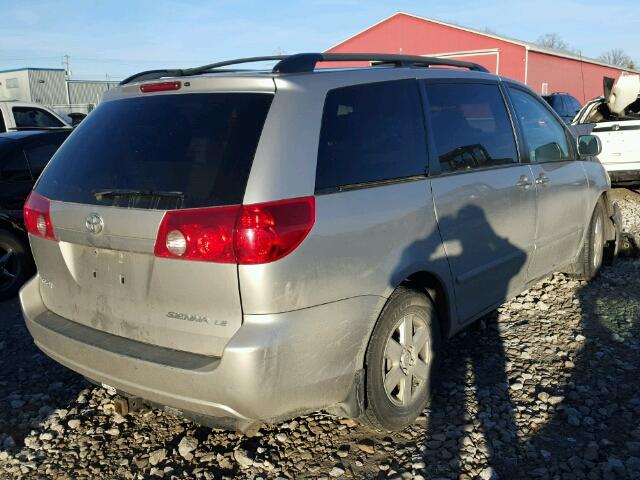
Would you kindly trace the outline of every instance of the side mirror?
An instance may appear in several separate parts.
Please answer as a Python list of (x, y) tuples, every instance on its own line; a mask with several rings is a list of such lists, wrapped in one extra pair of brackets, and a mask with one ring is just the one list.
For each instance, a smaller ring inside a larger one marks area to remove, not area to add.
[(578, 152), (581, 158), (587, 157), (591, 157), (599, 155), (602, 151), (602, 146), (600, 140), (597, 136), (591, 135), (580, 135), (577, 140), (577, 144)]
[(551, 142), (540, 146), (533, 151), (531, 157), (531, 161), (535, 162), (556, 161), (562, 161), (563, 157), (563, 153), (561, 148), (559, 144), (555, 142)]

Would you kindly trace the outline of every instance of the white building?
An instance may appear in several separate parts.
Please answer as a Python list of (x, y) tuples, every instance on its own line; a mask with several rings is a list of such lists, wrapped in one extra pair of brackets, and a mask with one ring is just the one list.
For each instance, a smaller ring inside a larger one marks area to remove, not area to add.
[(16, 100), (39, 103), (50, 107), (59, 113), (64, 115), (73, 112), (89, 113), (99, 102), (103, 93), (107, 90), (119, 84), (115, 81), (72, 80), (67, 78), (64, 69), (32, 68), (17, 69), (0, 71), (0, 100)]

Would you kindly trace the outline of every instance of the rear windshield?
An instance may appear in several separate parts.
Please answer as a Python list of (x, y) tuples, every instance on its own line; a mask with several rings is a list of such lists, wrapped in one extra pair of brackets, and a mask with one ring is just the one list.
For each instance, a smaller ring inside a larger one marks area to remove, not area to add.
[(240, 204), (243, 198), (249, 173), (260, 136), (273, 95), (252, 93), (158, 95), (110, 101), (102, 104), (81, 123), (52, 159), (37, 185), (36, 191), (49, 199), (76, 203), (150, 209), (171, 209)]

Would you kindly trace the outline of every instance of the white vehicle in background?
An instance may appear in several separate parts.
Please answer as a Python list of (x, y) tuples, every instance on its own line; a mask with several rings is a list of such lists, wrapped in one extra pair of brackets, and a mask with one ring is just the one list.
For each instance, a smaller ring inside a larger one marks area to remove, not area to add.
[(627, 75), (623, 74), (613, 85), (605, 86), (605, 95), (590, 101), (579, 111), (574, 120), (573, 124), (579, 134), (592, 134), (600, 138), (602, 145), (602, 152), (598, 157), (600, 161), (608, 172), (613, 184), (640, 184), (640, 75), (633, 74)]
[(72, 126), (52, 110), (42, 105), (34, 103), (11, 100), (0, 100), (0, 133), (11, 131), (24, 130), (56, 129), (65, 128), (72, 128)]

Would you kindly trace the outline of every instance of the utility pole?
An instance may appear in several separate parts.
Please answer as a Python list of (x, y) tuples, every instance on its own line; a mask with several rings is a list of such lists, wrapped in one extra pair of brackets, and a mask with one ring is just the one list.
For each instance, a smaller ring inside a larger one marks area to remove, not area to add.
[(68, 78), (71, 74), (69, 64), (69, 60), (70, 58), (68, 54), (64, 54), (66, 55), (63, 55), (63, 59), (62, 64), (65, 68), (65, 74)]
[(69, 59), (70, 59), (69, 55), (65, 53), (63, 57), (62, 65), (64, 66), (65, 74), (65, 80), (64, 78), (66, 94), (67, 105), (70, 105), (71, 101), (69, 79), (71, 75), (69, 64)]

